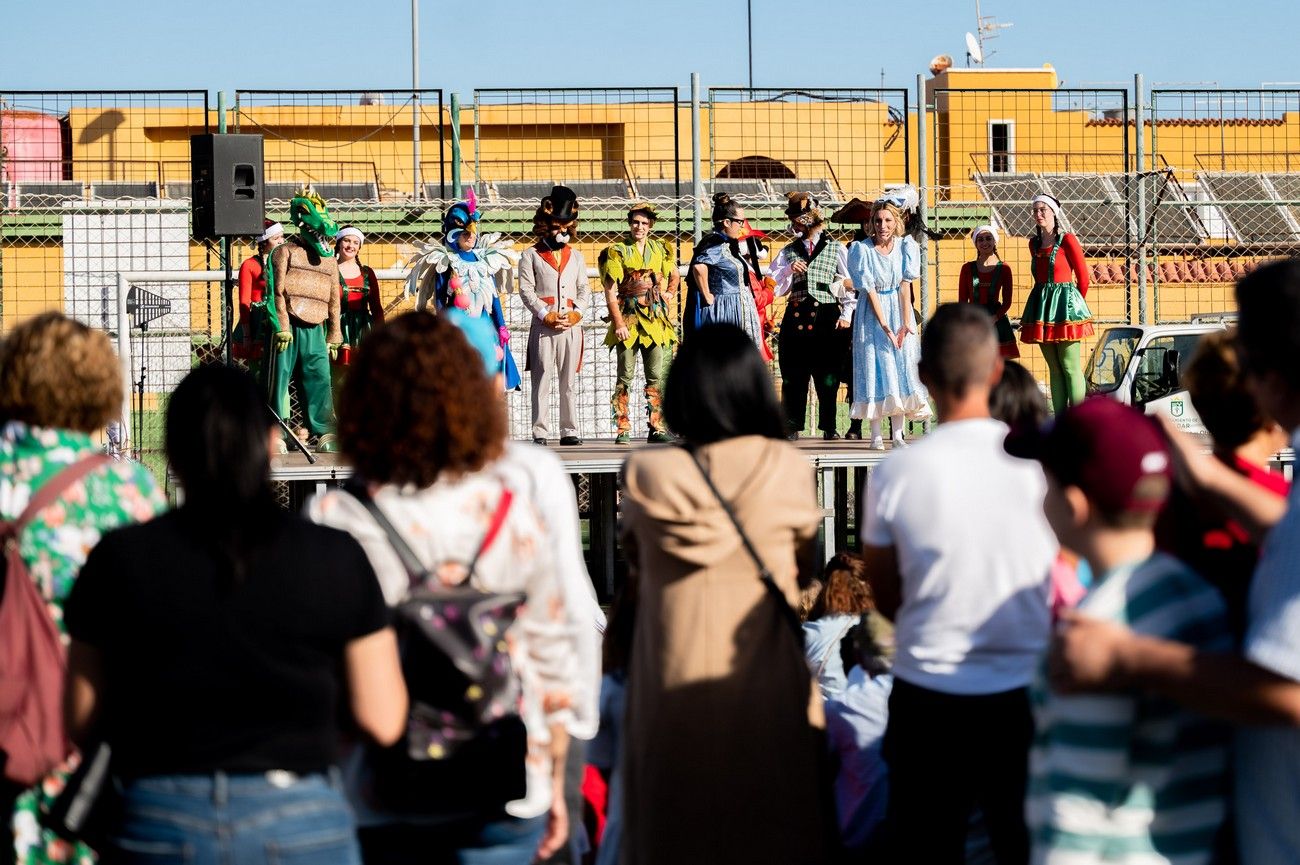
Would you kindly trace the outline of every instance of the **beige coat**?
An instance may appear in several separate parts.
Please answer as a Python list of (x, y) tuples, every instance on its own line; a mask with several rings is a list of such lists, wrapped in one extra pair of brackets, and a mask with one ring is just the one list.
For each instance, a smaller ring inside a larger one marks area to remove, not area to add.
[[(833, 810), (818, 782), (823, 726), (820, 701), (805, 662), (800, 641), (780, 617), (736, 531), (685, 451), (667, 447), (647, 449), (628, 458), (623, 475), (623, 540), (639, 589), (624, 738), (625, 802), (624, 865), (719, 865), (723, 863), (806, 865), (823, 861), (826, 833), (833, 830)], [(813, 473), (807, 461), (787, 442), (745, 436), (702, 448), (700, 458), (738, 517), (791, 604), (796, 603), (797, 549), (814, 537), (819, 519)]]

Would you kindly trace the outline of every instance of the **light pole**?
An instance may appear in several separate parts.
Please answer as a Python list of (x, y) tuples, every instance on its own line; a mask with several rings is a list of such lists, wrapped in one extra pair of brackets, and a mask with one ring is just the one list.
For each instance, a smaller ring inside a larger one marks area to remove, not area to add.
[(753, 65), (752, 0), (747, 0), (747, 17), (748, 71), (748, 86), (751, 91), (754, 85), (753, 78)]
[(411, 0), (412, 76), (412, 125), (413, 147), (413, 199), (418, 202), (421, 198), (420, 165), (420, 115), (419, 72), (419, 23), (418, 0)]

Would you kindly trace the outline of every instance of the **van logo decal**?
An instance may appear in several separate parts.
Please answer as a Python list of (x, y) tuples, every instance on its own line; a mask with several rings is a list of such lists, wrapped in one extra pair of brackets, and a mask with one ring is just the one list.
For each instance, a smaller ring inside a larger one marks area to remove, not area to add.
[(1183, 417), (1184, 411), (1184, 402), (1180, 399), (1175, 399), (1170, 402), (1170, 407), (1171, 415), (1175, 418)]

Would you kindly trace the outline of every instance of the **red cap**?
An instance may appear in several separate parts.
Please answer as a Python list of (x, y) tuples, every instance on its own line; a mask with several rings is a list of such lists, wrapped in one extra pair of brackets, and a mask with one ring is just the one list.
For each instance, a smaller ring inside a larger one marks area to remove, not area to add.
[(1171, 463), (1165, 439), (1157, 424), (1139, 411), (1106, 397), (1095, 396), (1067, 410), (1040, 428), (1013, 429), (1005, 441), (1005, 451), (1014, 456), (1038, 460), (1060, 483), (1079, 487), (1087, 497), (1108, 513), (1158, 511), (1164, 504), (1170, 487)]

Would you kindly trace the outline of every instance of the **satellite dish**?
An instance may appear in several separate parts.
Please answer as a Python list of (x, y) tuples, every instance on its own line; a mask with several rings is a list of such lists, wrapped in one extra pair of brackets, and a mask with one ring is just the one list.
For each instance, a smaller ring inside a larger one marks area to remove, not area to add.
[(936, 55), (930, 62), (929, 67), (931, 74), (937, 76), (953, 66), (953, 59), (950, 55), (944, 54)]
[(982, 64), (984, 60), (982, 49), (978, 40), (974, 34), (967, 32), (965, 35), (965, 40), (968, 57), (977, 64)]

